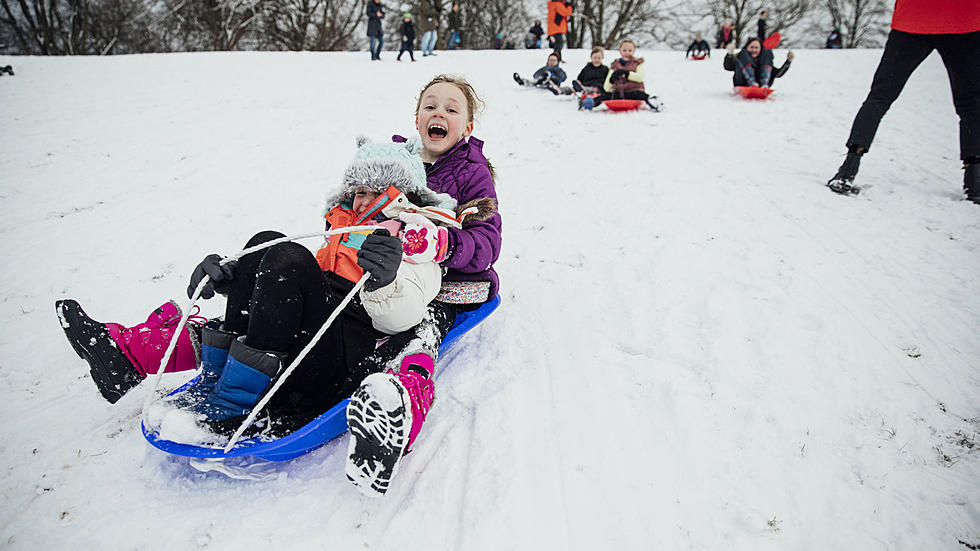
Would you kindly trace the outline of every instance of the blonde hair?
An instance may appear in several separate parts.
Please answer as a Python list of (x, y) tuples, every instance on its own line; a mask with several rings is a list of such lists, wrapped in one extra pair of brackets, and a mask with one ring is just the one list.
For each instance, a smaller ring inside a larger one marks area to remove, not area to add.
[(426, 91), (435, 84), (444, 83), (451, 84), (457, 87), (462, 93), (466, 101), (468, 113), (467, 118), (467, 122), (473, 122), (475, 113), (481, 108), (485, 108), (485, 103), (477, 94), (471, 84), (461, 77), (457, 77), (444, 74), (441, 74), (436, 76), (425, 85), (421, 90), (417, 99), (416, 114), (417, 115), (421, 106), (421, 100)]
[(620, 48), (627, 43), (628, 43), (632, 44), (636, 49), (636, 44), (633, 40), (629, 39), (624, 39), (620, 44)]

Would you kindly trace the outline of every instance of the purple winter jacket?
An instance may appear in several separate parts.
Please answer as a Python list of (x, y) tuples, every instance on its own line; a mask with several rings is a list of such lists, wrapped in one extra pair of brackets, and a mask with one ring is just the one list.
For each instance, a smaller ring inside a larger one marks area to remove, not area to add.
[[(442, 264), (446, 271), (443, 281), (490, 281), (489, 299), (497, 295), (499, 286), (498, 276), (492, 265), (499, 257), (501, 242), (501, 217), (498, 210), (489, 220), (464, 223), (464, 229), (448, 228), (449, 242), (448, 246), (449, 256)], [(487, 160), (482, 152), (483, 141), (472, 137), (462, 140), (427, 168), (427, 186), (437, 192), (450, 194), (461, 205), (476, 199), (497, 197)], [(404, 137), (395, 135), (392, 141), (401, 142), (407, 141)]]

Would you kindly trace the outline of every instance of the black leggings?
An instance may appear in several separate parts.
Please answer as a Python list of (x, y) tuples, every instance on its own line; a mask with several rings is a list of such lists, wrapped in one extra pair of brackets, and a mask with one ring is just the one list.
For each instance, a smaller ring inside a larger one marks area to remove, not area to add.
[(980, 155), (980, 31), (961, 34), (928, 35), (908, 33), (892, 29), (889, 34), (881, 60), (875, 73), (869, 94), (856, 115), (847, 143), (848, 147), (859, 146), (865, 150), (869, 149), (882, 118), (899, 95), (911, 74), (934, 49), (938, 51), (947, 70), (952, 91), (954, 107), (959, 117), (961, 160)]
[[(234, 277), (227, 290), (228, 299), (223, 329), (245, 335), (246, 344), (254, 348), (287, 354), (286, 365), (300, 353), (354, 285), (330, 272), (322, 272), (311, 251), (298, 244), (287, 242), (247, 255), (238, 261)], [(321, 413), (352, 393), (367, 375), (392, 367), (397, 368), (404, 354), (425, 351), (435, 357), (442, 340), (464, 306), (435, 302), (430, 305), (428, 314), (418, 326), (397, 335), (388, 336), (372, 328), (370, 319), (356, 295), (270, 401), (270, 409), (304, 416), (308, 419)], [(246, 248), (283, 236), (280, 232), (264, 231), (249, 239)]]

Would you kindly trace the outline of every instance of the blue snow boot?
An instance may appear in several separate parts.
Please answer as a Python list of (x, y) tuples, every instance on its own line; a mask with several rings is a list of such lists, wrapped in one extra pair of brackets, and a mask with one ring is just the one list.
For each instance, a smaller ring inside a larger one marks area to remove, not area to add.
[(190, 409), (205, 416), (206, 422), (218, 422), (244, 416), (250, 413), (282, 366), (284, 354), (265, 351), (252, 348), (244, 344), (244, 337), (240, 337), (232, 341), (226, 362), (214, 387), (204, 401)]
[(227, 362), (230, 347), (238, 335), (215, 328), (204, 326), (201, 332), (201, 371), (196, 380), (188, 389), (173, 397), (172, 403), (175, 407), (182, 408), (192, 407), (203, 402), (210, 395), (217, 383)]

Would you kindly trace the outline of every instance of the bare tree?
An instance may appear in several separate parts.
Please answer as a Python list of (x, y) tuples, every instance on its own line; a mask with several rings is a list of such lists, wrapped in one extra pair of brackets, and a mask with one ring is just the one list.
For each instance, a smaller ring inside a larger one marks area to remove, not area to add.
[(650, 38), (657, 38), (662, 34), (659, 29), (661, 21), (666, 17), (669, 7), (668, 2), (664, 0), (584, 0), (578, 4), (569, 26), (569, 47), (602, 46), (608, 48), (616, 48), (623, 39), (632, 39), (641, 43)]
[(237, 49), (241, 41), (248, 33), (253, 31), (264, 4), (273, 0), (164, 0), (169, 14), (168, 30), (182, 50), (204, 50), (225, 51)]
[(768, 20), (768, 29), (770, 33), (781, 32), (801, 21), (809, 12), (812, 6), (812, 0), (708, 0), (708, 7), (718, 27), (726, 21), (731, 21), (738, 37), (743, 44), (746, 38), (756, 33), (746, 30), (751, 28), (752, 22), (757, 19), (762, 10), (767, 10), (770, 16)]
[(891, 11), (888, 3), (884, 0), (825, 0), (827, 9), (835, 26), (841, 27), (845, 48), (855, 48), (861, 46), (880, 46), (887, 32), (887, 18)]
[(502, 34), (505, 42), (512, 42), (516, 47), (519, 43), (523, 48), (523, 38), (530, 25), (530, 18), (524, 4), (506, 0), (487, 0), (483, 2), (471, 2), (461, 3), (460, 9), (462, 21), (461, 25), (465, 32), (462, 38), (467, 48), (476, 49), (489, 48), (493, 47), (493, 40), (498, 34)]
[(143, 51), (155, 51), (158, 42), (148, 27), (152, 6), (144, 0), (0, 0), (0, 33), (8, 43), (2, 49), (16, 53), (51, 55), (68, 55), (125, 53)]
[(261, 32), (261, 43), (276, 50), (315, 50), (322, 51), (346, 49), (352, 45), (354, 34), (363, 17), (367, 0), (280, 0), (275, 2), (268, 2), (263, 6)]

